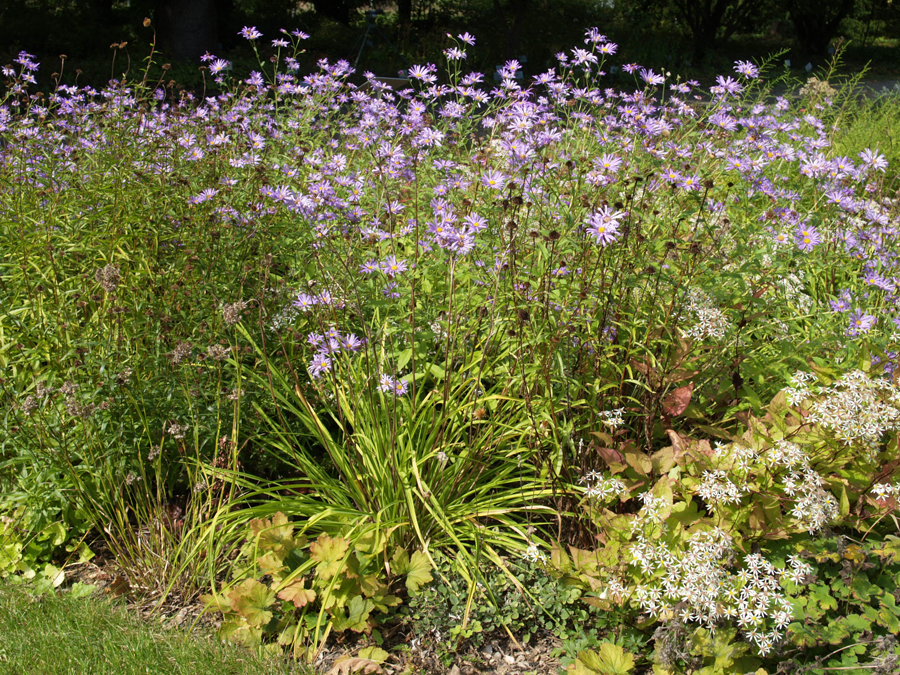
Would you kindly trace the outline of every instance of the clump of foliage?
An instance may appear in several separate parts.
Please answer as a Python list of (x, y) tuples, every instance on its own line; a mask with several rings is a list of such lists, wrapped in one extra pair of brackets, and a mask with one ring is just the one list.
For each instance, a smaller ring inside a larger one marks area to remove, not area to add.
[[(634, 64), (620, 65), (635, 81), (629, 91), (614, 89), (604, 69), (617, 60), (617, 45), (592, 28), (582, 43), (527, 85), (515, 60), (505, 64), (493, 89), (462, 66), (475, 37), (463, 32), (445, 52), (446, 73), (429, 63), (410, 68), (408, 86), (396, 92), (368, 75), (364, 89), (350, 82), (350, 64), (321, 60), (317, 72), (300, 74), (303, 32), (283, 33), (270, 43), (275, 55), (241, 81), (225, 59), (209, 55), (206, 67), (219, 93), (201, 98), (149, 77), (152, 57), (139, 82), (112, 82), (103, 91), (59, 85), (48, 100), (29, 92), (39, 65), (24, 51), (4, 73), (0, 130), (10, 141), (0, 152), (0, 366), (4, 423), (0, 427), (2, 511), (15, 517), (13, 549), (59, 525), (52, 541), (75, 548), (88, 531), (108, 548), (137, 596), (191, 596), (207, 585), (236, 637), (287, 641), (308, 658), (334, 630), (365, 631), (394, 604), (396, 577), (418, 586), (435, 556), (443, 552), (467, 587), (457, 635), (478, 639), (477, 612), (519, 583), (506, 561), (548, 550), (558, 577), (602, 610), (615, 607), (633, 642), (611, 644), (606, 626), (573, 667), (653, 662), (658, 669), (756, 667), (793, 639), (791, 626), (815, 570), (801, 552), (815, 537), (835, 534), (887, 550), (897, 470), (898, 235), (884, 147), (862, 147), (851, 156), (830, 155), (841, 92), (812, 86), (800, 98), (770, 97), (759, 66), (742, 61), (706, 91)], [(654, 655), (641, 654), (635, 631), (657, 635)], [(249, 25), (240, 32), (256, 55), (262, 35)], [(575, 593), (546, 582), (564, 610)], [(233, 562), (250, 530), (247, 570)], [(878, 595), (877, 613), (893, 611)], [(511, 610), (498, 625), (520, 621)]]
[(314, 659), (330, 632), (347, 630), (369, 634), (402, 600), (390, 590), (397, 580), (404, 580), (406, 591), (414, 593), (431, 580), (431, 564), (426, 554), (418, 550), (411, 555), (398, 547), (388, 559), (384, 538), (374, 531), (356, 539), (354, 544), (347, 538), (322, 534), (312, 543), (281, 513), (277, 513), (270, 519), (253, 519), (249, 524), (252, 535), (242, 551), (250, 566), (238, 566), (235, 571), (241, 582), (228, 592), (204, 598), (210, 605), (226, 616), (219, 633), (249, 645), (260, 644), (263, 638), (275, 639), (277, 644), (291, 646), (294, 656)]
[(606, 452), (610, 475), (592, 475), (584, 505), (598, 526), (603, 547), (595, 551), (555, 548), (549, 567), (565, 581), (585, 590), (590, 603), (600, 607), (632, 607), (633, 620), (647, 629), (656, 625), (654, 662), (671, 673), (699, 658), (714, 657), (723, 668), (737, 663), (744, 670), (789, 661), (799, 669), (863, 663), (875, 669), (896, 666), (894, 634), (900, 618), (895, 581), (900, 539), (878, 527), (895, 508), (898, 485), (880, 482), (898, 466), (897, 432), (900, 427), (900, 393), (890, 381), (857, 369), (841, 373), (818, 366), (816, 375), (798, 373), (791, 386), (776, 396), (763, 416), (749, 418), (746, 430), (716, 445), (671, 433), (672, 444), (643, 461), (611, 447)]

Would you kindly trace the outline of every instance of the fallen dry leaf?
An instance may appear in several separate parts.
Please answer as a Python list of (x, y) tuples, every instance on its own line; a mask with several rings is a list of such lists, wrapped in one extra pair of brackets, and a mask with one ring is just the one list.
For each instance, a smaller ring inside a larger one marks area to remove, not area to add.
[(379, 664), (369, 659), (356, 657), (350, 657), (337, 660), (327, 675), (351, 675), (352, 673), (379, 674), (384, 672)]

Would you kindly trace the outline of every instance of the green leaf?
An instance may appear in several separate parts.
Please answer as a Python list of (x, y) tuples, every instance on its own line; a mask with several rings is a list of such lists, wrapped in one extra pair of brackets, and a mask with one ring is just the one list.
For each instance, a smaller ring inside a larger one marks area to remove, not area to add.
[(900, 537), (893, 535), (886, 535), (882, 547), (872, 549), (872, 553), (876, 555), (883, 560), (891, 563), (900, 561)]
[(350, 601), (347, 607), (347, 617), (343, 620), (335, 623), (335, 628), (339, 630), (349, 629), (358, 632), (365, 632), (369, 627), (367, 622), (374, 604), (371, 600), (366, 599), (359, 595), (355, 595)]
[(290, 584), (278, 593), (278, 598), (291, 602), (298, 608), (302, 608), (306, 605), (313, 602), (316, 597), (316, 592), (312, 589), (305, 589), (305, 580), (301, 579)]
[(324, 580), (330, 579), (341, 571), (344, 559), (349, 547), (349, 541), (342, 537), (331, 537), (322, 533), (310, 547), (310, 559), (319, 563), (317, 567), (317, 575)]
[[(581, 666), (588, 673), (595, 673), (603, 675), (626, 675), (634, 668), (634, 656), (619, 646), (608, 642), (601, 645), (599, 651), (587, 650), (579, 653), (576, 663), (580, 662)], [(584, 670), (580, 671), (576, 668), (573, 672), (584, 672)]]
[(388, 652), (375, 646), (362, 649), (359, 653), (357, 657), (367, 659), (379, 664), (383, 664), (389, 656)]
[(271, 520), (263, 519), (254, 519), (249, 522), (249, 526), (252, 532), (258, 537), (257, 542), (258, 548), (263, 551), (268, 551), (276, 554), (281, 553), (285, 554), (297, 545), (292, 536), (293, 524), (288, 522), (287, 518), (283, 513), (277, 512)]
[(276, 601), (276, 595), (272, 590), (263, 584), (253, 579), (246, 579), (242, 584), (229, 593), (230, 605), (231, 609), (244, 618), (250, 627), (260, 627), (269, 623), (274, 615), (267, 609)]
[(402, 371), (410, 361), (412, 357), (413, 353), (413, 348), (409, 348), (399, 353), (397, 357), (397, 371)]
[(434, 579), (431, 574), (432, 565), (428, 557), (422, 551), (415, 551), (408, 563), (407, 569), (406, 586), (410, 593), (417, 593), (421, 586), (430, 582)]

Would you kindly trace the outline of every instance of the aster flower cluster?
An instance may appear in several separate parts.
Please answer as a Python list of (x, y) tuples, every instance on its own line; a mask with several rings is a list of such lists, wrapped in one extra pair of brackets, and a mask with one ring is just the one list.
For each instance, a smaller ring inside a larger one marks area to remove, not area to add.
[(616, 409), (601, 411), (600, 415), (602, 423), (611, 429), (617, 429), (623, 425), (624, 423), (623, 415), (625, 411), (624, 407)]
[(313, 379), (317, 379), (332, 369), (334, 359), (343, 354), (352, 354), (361, 350), (364, 346), (365, 342), (353, 333), (342, 334), (336, 328), (330, 328), (324, 334), (316, 333), (310, 333), (307, 337), (307, 344), (314, 348), (315, 352), (308, 367), (308, 371)]
[(619, 479), (611, 477), (607, 477), (596, 471), (590, 471), (579, 479), (579, 484), (586, 486), (585, 495), (590, 499), (605, 502), (614, 497), (625, 494), (627, 491), (625, 484)]
[(853, 370), (845, 374), (829, 386), (820, 388), (814, 392), (808, 387), (811, 377), (794, 375), (793, 386), (786, 391), (791, 402), (809, 401), (810, 422), (821, 426), (830, 431), (845, 444), (862, 443), (868, 447), (878, 443), (886, 432), (900, 430), (900, 391), (890, 380), (874, 377), (860, 370)]
[(768, 654), (783, 637), (783, 631), (793, 618), (793, 608), (782, 585), (789, 582), (796, 584), (812, 572), (811, 567), (794, 556), (788, 557), (788, 568), (777, 568), (759, 554), (745, 555), (741, 569), (733, 572), (734, 556), (732, 540), (726, 532), (717, 528), (707, 531), (700, 531), (690, 537), (684, 547), (669, 548), (647, 539), (639, 539), (631, 549), (631, 565), (639, 570), (646, 580), (635, 589), (634, 598), (644, 611), (657, 618), (674, 618), (684, 623), (698, 623), (712, 630), (727, 620), (735, 623), (763, 655)]
[(730, 504), (735, 504), (739, 503), (746, 490), (735, 485), (728, 477), (725, 471), (720, 470), (708, 471), (703, 472), (703, 480), (695, 492), (708, 504), (714, 505), (719, 503)]
[(769, 473), (776, 479), (776, 486), (785, 497), (793, 502), (790, 513), (799, 527), (803, 527), (811, 534), (819, 531), (839, 515), (837, 499), (825, 488), (825, 480), (812, 466), (808, 455), (798, 444), (782, 439), (758, 451), (738, 443), (716, 444), (715, 455), (718, 460), (731, 463), (732, 467), (729, 471), (719, 470), (705, 473), (703, 481), (696, 491), (707, 503), (738, 503), (746, 491), (736, 485), (746, 482), (751, 476)]
[(722, 310), (717, 305), (710, 295), (699, 289), (694, 288), (689, 290), (685, 299), (685, 312), (690, 321), (690, 325), (682, 329), (682, 334), (686, 337), (701, 340), (709, 339), (720, 340), (724, 338), (730, 327), (730, 321)]

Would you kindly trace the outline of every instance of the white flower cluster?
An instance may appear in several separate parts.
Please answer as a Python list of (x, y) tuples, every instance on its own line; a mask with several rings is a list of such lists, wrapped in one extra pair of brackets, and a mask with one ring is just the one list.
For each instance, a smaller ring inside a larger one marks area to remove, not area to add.
[(799, 492), (791, 514), (807, 527), (808, 531), (812, 534), (821, 529), (828, 522), (838, 517), (839, 513), (837, 501), (834, 496), (822, 487), (824, 481), (818, 473), (811, 469), (806, 469), (803, 473), (793, 472), (784, 480), (784, 493), (792, 497)]
[(883, 379), (874, 379), (861, 370), (855, 370), (847, 373), (829, 387), (821, 391), (822, 397), (812, 405), (809, 421), (820, 424), (833, 432), (848, 444), (858, 441), (869, 443), (877, 443), (885, 432), (900, 430), (900, 391), (890, 381)]
[(624, 408), (618, 408), (620, 409), (615, 409), (603, 411), (600, 414), (602, 423), (612, 429), (616, 429), (623, 425), (623, 418)]
[(746, 491), (740, 488), (728, 479), (726, 472), (721, 470), (704, 471), (702, 484), (697, 488), (697, 494), (708, 504), (716, 504), (720, 503), (731, 504), (736, 504), (740, 502), (742, 496)]
[(763, 655), (769, 653), (782, 636), (782, 631), (793, 618), (792, 606), (781, 585), (781, 581), (798, 583), (813, 570), (796, 557), (788, 557), (789, 568), (777, 568), (757, 553), (744, 557), (744, 568), (734, 574), (729, 570), (734, 554), (730, 536), (720, 528), (694, 534), (688, 542), (687, 550), (671, 550), (641, 537), (632, 549), (632, 561), (650, 580), (636, 589), (635, 598), (643, 610), (654, 616), (676, 617), (681, 621), (699, 623), (712, 630), (722, 621), (733, 620)]
[(733, 458), (734, 463), (730, 474), (723, 470), (705, 472), (703, 482), (697, 489), (697, 494), (708, 503), (729, 502), (728, 498), (737, 503), (743, 494), (731, 479), (745, 479), (750, 473), (778, 469), (788, 469), (789, 473), (781, 479), (783, 493), (794, 500), (794, 506), (790, 514), (812, 534), (840, 515), (837, 501), (832, 494), (823, 488), (824, 480), (811, 466), (808, 454), (798, 445), (783, 439), (774, 443), (772, 447), (756, 451), (734, 443), (730, 445), (716, 444), (716, 457), (724, 461)]
[(720, 339), (724, 337), (730, 325), (727, 317), (710, 296), (698, 289), (690, 289), (687, 294), (684, 308), (693, 320), (693, 324), (687, 329), (682, 329), (683, 336), (688, 338), (703, 339), (709, 338)]
[(548, 556), (540, 550), (540, 549), (536, 544), (531, 543), (522, 555), (522, 558), (529, 562), (536, 563), (544, 563), (548, 560)]
[(899, 482), (892, 485), (884, 483), (874, 485), (871, 489), (871, 492), (875, 494), (876, 499), (884, 499), (889, 498), (900, 499), (900, 482)]
[(790, 382), (791, 386), (783, 390), (790, 405), (795, 406), (801, 404), (812, 396), (809, 385), (812, 382), (816, 380), (815, 376), (809, 372), (798, 371), (791, 377)]
[(791, 442), (781, 439), (765, 452), (765, 461), (768, 466), (773, 467), (778, 466), (792, 469), (797, 468), (808, 468), (809, 462), (808, 456), (800, 446)]
[(606, 501), (612, 497), (623, 495), (626, 491), (626, 487), (621, 480), (614, 478), (605, 478), (602, 473), (595, 471), (590, 471), (578, 481), (581, 484), (586, 484), (587, 488), (585, 493), (588, 498), (595, 499), (599, 501)]

